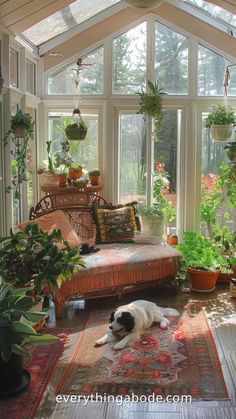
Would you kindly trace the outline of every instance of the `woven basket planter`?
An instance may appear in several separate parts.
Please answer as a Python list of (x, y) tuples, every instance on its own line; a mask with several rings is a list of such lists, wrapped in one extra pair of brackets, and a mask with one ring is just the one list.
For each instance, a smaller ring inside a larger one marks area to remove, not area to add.
[(87, 128), (85, 124), (80, 122), (78, 123), (68, 124), (66, 127), (65, 132), (67, 136), (68, 140), (79, 141), (85, 140), (87, 133)]

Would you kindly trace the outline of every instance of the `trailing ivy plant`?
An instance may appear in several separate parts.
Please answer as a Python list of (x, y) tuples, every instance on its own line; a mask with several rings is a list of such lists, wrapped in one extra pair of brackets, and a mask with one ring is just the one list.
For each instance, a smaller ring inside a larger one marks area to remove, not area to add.
[[(6, 192), (9, 193), (13, 190), (14, 198), (19, 200), (21, 195), (20, 192), (20, 187), (23, 182), (28, 180), (27, 177), (27, 159), (29, 147), (29, 141), (34, 139), (34, 122), (31, 117), (29, 113), (26, 113), (20, 110), (18, 110), (16, 114), (11, 116), (10, 123), (11, 127), (6, 134), (3, 139), (5, 147), (10, 141), (11, 147), (11, 152), (12, 161), (11, 165), (13, 174), (12, 179), (12, 184), (6, 187)], [(26, 131), (24, 137), (20, 138), (16, 137), (16, 131), (17, 127), (24, 127)]]
[(140, 99), (139, 101), (140, 107), (138, 114), (143, 114), (146, 118), (151, 116), (154, 120), (154, 139), (157, 140), (158, 138), (158, 134), (160, 130), (163, 117), (164, 116), (162, 107), (163, 105), (163, 97), (164, 93), (162, 88), (158, 86), (157, 81), (153, 84), (149, 79), (147, 82), (147, 90), (145, 93), (142, 89), (141, 93), (137, 93)]

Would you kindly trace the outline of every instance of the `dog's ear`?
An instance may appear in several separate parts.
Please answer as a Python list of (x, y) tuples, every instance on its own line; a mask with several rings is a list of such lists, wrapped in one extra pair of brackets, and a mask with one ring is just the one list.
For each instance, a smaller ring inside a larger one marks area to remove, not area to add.
[(124, 325), (125, 329), (127, 332), (131, 332), (133, 330), (135, 323), (134, 317), (132, 316), (130, 312), (122, 312), (122, 315), (117, 320), (120, 324)]
[(115, 311), (113, 311), (110, 316), (109, 323), (112, 323), (114, 321), (114, 317)]

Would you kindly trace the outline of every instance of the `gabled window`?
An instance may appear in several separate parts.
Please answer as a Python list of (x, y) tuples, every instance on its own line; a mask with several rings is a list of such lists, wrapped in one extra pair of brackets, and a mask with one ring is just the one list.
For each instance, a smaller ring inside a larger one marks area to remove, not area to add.
[[(103, 47), (99, 47), (93, 51), (83, 57), (83, 64), (92, 64), (87, 67), (85, 66), (81, 72), (80, 76), (79, 93), (84, 94), (102, 94), (104, 91), (104, 54)], [(74, 81), (76, 77), (76, 72), (77, 66), (75, 61), (73, 63), (54, 74), (48, 76), (48, 95), (74, 95), (77, 93)]]
[(113, 94), (134, 94), (143, 87), (145, 87), (146, 81), (146, 22), (143, 23), (115, 38), (113, 42)]
[[(198, 51), (198, 94), (205, 96), (224, 96), (224, 88), (223, 84), (225, 71), (226, 66), (233, 63), (222, 56), (203, 46), (199, 44)], [(235, 95), (236, 89), (236, 67), (232, 67), (231, 72), (231, 79), (230, 84), (228, 90), (228, 95)]]
[(155, 73), (159, 86), (163, 87), (165, 92), (171, 94), (188, 94), (189, 87), (188, 80), (188, 38), (185, 36), (158, 22), (156, 22), (155, 31)]

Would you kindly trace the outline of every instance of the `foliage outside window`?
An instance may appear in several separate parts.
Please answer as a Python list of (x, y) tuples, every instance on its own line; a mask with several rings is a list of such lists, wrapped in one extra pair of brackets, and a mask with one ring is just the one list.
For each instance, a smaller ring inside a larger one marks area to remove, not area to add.
[(146, 22), (141, 24), (114, 39), (113, 46), (113, 94), (134, 94), (142, 88), (144, 88), (146, 83), (146, 50), (147, 46), (146, 41)]
[(188, 76), (188, 38), (168, 27), (156, 21), (155, 32), (155, 77), (158, 81), (159, 85), (161, 85), (166, 93), (173, 94), (188, 94), (189, 87)]
[[(224, 92), (223, 81), (224, 80), (225, 68), (228, 64), (229, 65), (233, 63), (222, 56), (203, 46), (199, 44), (198, 51), (198, 94), (205, 96), (223, 96)], [(236, 95), (236, 69), (233, 67), (231, 70), (231, 79), (230, 84), (228, 88), (228, 95)]]
[(159, 211), (165, 215), (166, 223), (168, 224), (172, 222), (175, 218), (176, 214), (176, 209), (172, 201), (167, 198), (170, 192), (170, 185), (169, 176), (165, 169), (165, 165), (161, 163), (156, 163), (155, 168), (153, 174), (153, 203), (157, 205)]

